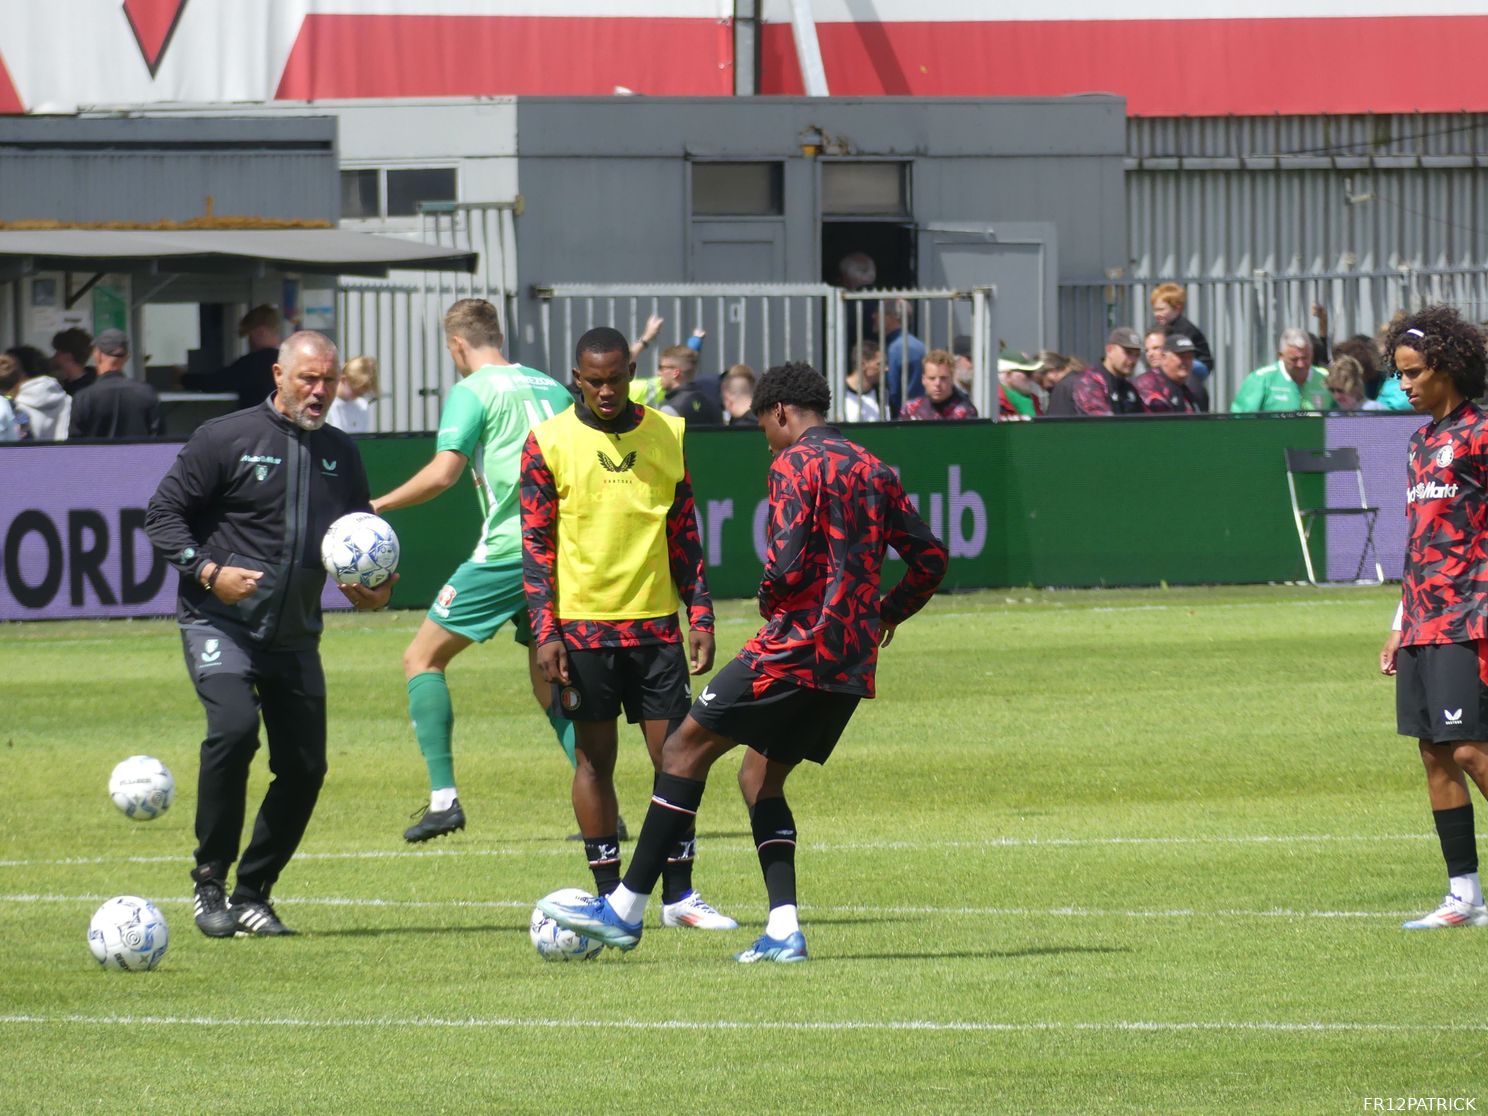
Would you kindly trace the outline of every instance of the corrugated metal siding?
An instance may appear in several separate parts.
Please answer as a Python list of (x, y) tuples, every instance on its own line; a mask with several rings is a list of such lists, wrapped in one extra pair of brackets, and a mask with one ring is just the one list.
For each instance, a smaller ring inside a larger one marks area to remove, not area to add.
[(1488, 115), (1128, 120), (1127, 186), (1129, 275), (1157, 278), (1167, 275), (1242, 275), (1261, 270), (1273, 273), (1414, 267), (1480, 266), (1488, 257)]
[(0, 153), (0, 220), (117, 221), (144, 222), (187, 219), (205, 215), (209, 195), (216, 215), (335, 221), (339, 211), (337, 167), (334, 152), (278, 154), (271, 150), (250, 152), (120, 153), (105, 151)]

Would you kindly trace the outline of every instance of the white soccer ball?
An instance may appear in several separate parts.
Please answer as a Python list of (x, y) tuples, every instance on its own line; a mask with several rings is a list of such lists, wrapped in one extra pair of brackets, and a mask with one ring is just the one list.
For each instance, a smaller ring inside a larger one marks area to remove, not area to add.
[(168, 941), (168, 928), (162, 915), (151, 901), (135, 896), (119, 896), (107, 900), (95, 913), (89, 925), (88, 936), (90, 951), (104, 969), (138, 971), (154, 969), (166, 952)]
[[(567, 961), (588, 960), (598, 955), (604, 947), (604, 943), (561, 927), (538, 908), (533, 909), (529, 926), (530, 940), (540, 956), (547, 961)], [(588, 893), (576, 888), (565, 888), (551, 894), (546, 898), (567, 902), (591, 897)]]
[(327, 572), (339, 583), (345, 585), (359, 584), (370, 589), (381, 585), (397, 568), (400, 550), (398, 539), (392, 527), (379, 516), (362, 512), (342, 516), (333, 523), (323, 538), (321, 550), (323, 564)]
[(116, 807), (127, 816), (135, 820), (152, 820), (169, 809), (174, 799), (175, 784), (172, 774), (158, 759), (143, 754), (127, 757), (113, 768), (109, 781), (109, 794)]

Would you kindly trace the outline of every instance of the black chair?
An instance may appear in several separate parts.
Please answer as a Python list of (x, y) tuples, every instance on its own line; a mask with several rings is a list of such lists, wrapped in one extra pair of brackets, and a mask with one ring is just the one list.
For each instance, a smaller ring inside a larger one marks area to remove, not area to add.
[[(1368, 503), (1357, 449), (1344, 447), (1330, 450), (1284, 449), (1291, 506), (1309, 582), (1315, 586), (1338, 585), (1383, 584), (1384, 574), (1374, 542), (1374, 531), (1379, 508)], [(1353, 579), (1339, 581), (1319, 580), (1316, 574), (1308, 544), (1313, 525), (1320, 519), (1333, 517), (1362, 517), (1365, 529), (1365, 539)], [(1359, 506), (1329, 507), (1303, 507), (1299, 505), (1295, 477), (1300, 474), (1326, 474), (1352, 471), (1356, 480), (1359, 499)], [(1366, 564), (1372, 553), (1375, 576), (1372, 581), (1364, 576)]]

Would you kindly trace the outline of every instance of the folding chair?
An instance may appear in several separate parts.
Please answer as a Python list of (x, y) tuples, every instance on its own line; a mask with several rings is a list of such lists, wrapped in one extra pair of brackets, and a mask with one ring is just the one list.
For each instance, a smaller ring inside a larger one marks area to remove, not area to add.
[[(1384, 573), (1374, 541), (1374, 531), (1379, 508), (1368, 504), (1357, 448), (1337, 448), (1332, 450), (1284, 449), (1291, 506), (1309, 582), (1315, 586), (1384, 583)], [(1342, 581), (1318, 580), (1308, 544), (1311, 530), (1319, 518), (1362, 517), (1365, 535), (1358, 564), (1352, 579)], [(1299, 507), (1295, 477), (1299, 474), (1326, 474), (1352, 471), (1357, 483), (1359, 506), (1333, 507)], [(1374, 559), (1375, 579), (1371, 581), (1364, 577), (1365, 564), (1372, 552)]]

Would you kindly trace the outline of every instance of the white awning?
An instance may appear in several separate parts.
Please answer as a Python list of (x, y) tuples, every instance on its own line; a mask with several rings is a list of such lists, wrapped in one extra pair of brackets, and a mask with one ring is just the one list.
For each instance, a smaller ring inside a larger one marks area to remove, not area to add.
[(0, 274), (36, 271), (152, 272), (157, 273), (242, 271), (246, 261), (287, 272), (384, 276), (391, 270), (475, 271), (478, 253), (340, 229), (226, 229), (171, 231), (62, 228), (58, 229), (0, 229)]

